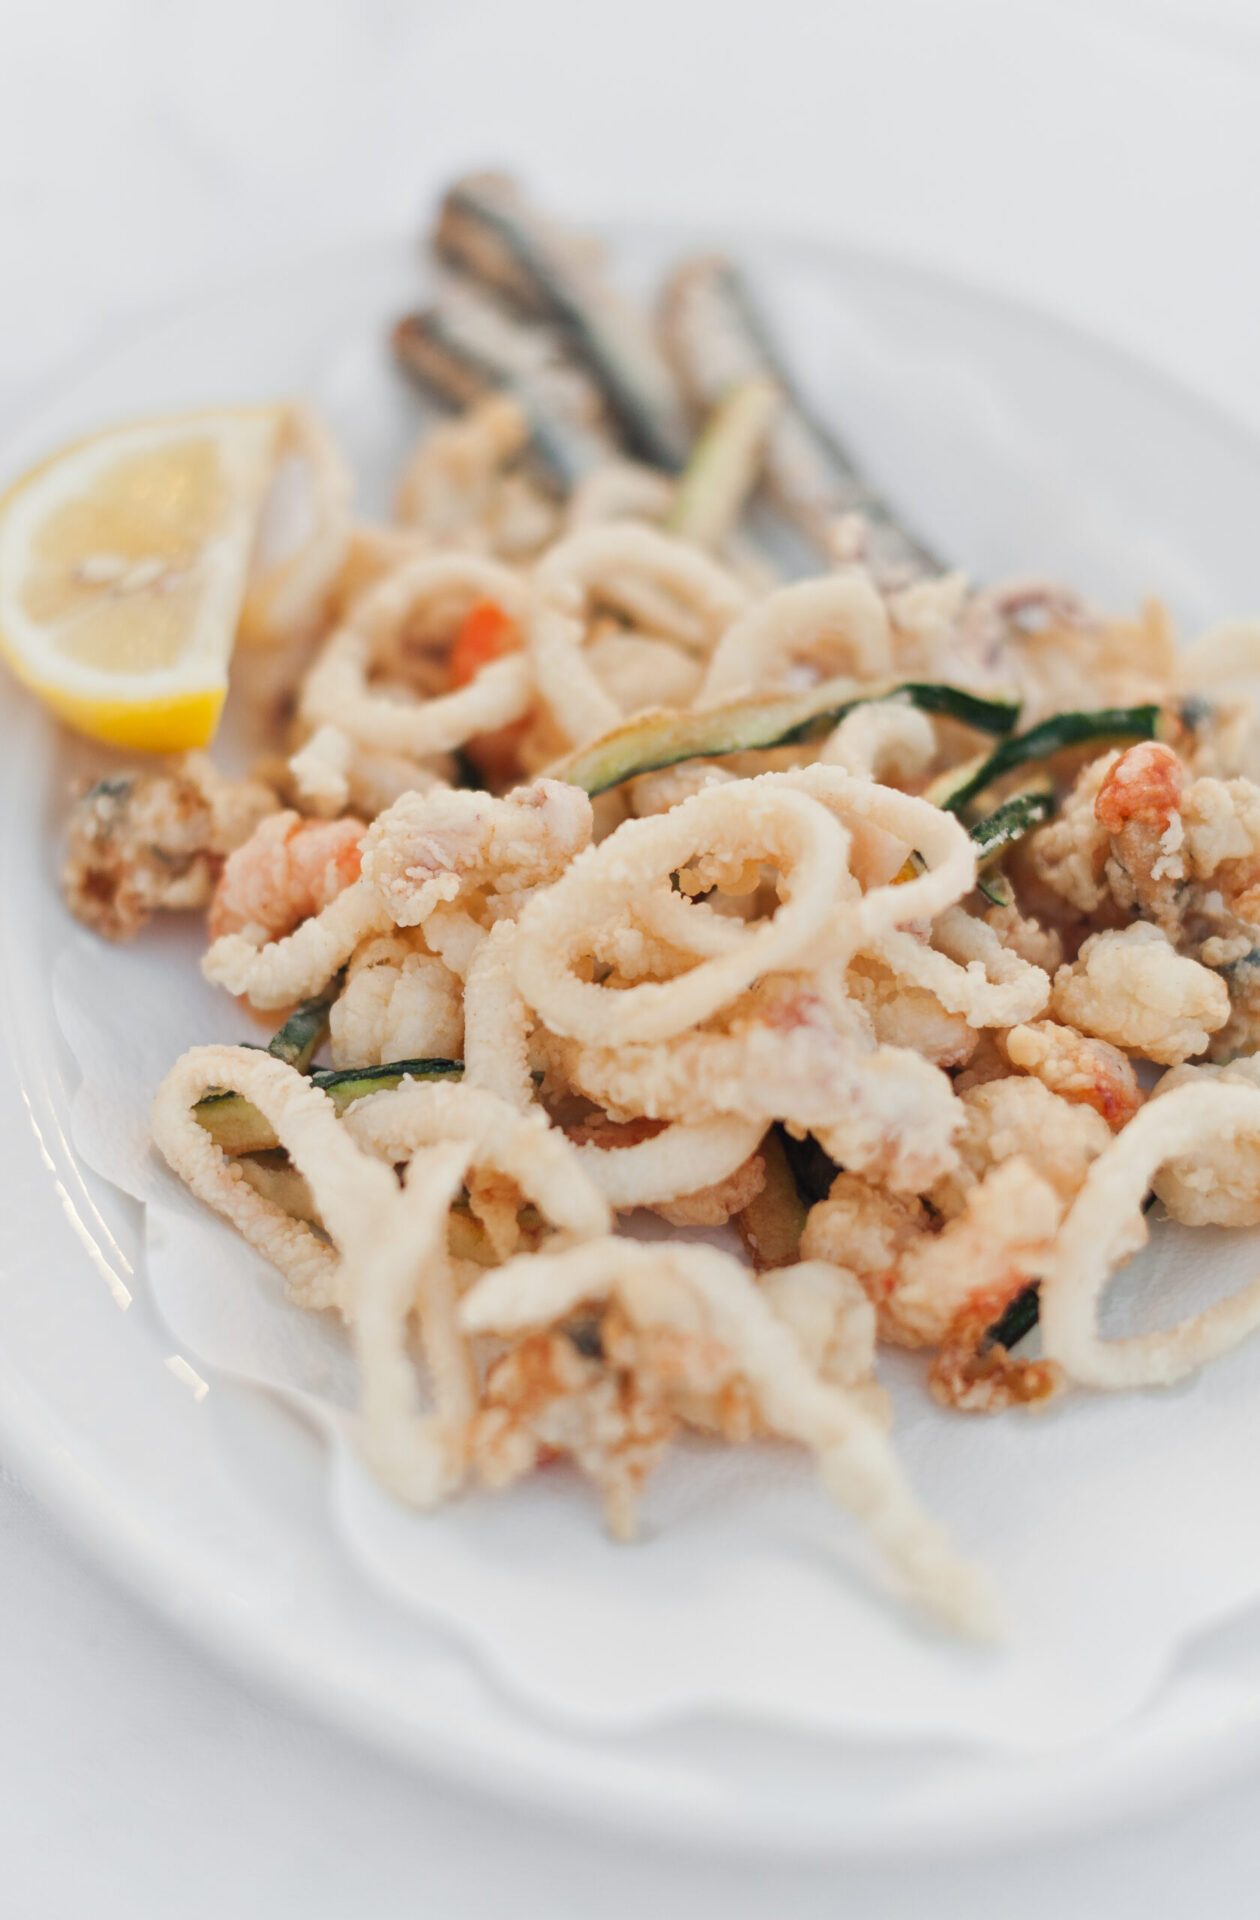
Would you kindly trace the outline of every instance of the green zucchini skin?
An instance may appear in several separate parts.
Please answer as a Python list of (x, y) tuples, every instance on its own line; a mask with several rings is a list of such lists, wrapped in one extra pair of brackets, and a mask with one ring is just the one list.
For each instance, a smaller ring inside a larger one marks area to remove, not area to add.
[(581, 787), (592, 797), (637, 776), (688, 760), (799, 743), (827, 734), (856, 706), (900, 697), (924, 711), (949, 717), (975, 730), (997, 736), (1007, 735), (1018, 721), (1018, 702), (985, 698), (943, 683), (896, 682), (860, 689), (849, 679), (827, 681), (803, 694), (731, 703), (696, 713), (661, 709), (635, 717), (550, 771), (553, 777)]
[(315, 1054), (327, 1036), (331, 1009), (340, 992), (344, 976), (339, 974), (322, 993), (299, 1004), (269, 1042), (267, 1052), (305, 1074)]
[(993, 1345), (999, 1345), (1010, 1352), (1039, 1322), (1039, 1284), (1032, 1282), (1015, 1295), (999, 1318), (988, 1329), (985, 1335), (982, 1350)]
[(981, 866), (996, 859), (1004, 850), (1020, 841), (1031, 831), (1051, 818), (1056, 810), (1055, 795), (1047, 782), (1042, 786), (1014, 795), (970, 828), (970, 835), (976, 846)]
[(981, 760), (970, 762), (934, 784), (927, 796), (946, 810), (958, 813), (997, 779), (1019, 767), (1045, 759), (1062, 750), (1085, 744), (1160, 738), (1162, 710), (1156, 703), (1137, 707), (1068, 712), (1052, 716), (1023, 733), (1010, 735)]
[[(431, 1057), (360, 1068), (320, 1070), (311, 1076), (311, 1084), (329, 1095), (339, 1115), (356, 1101), (372, 1093), (397, 1087), (405, 1077), (423, 1080), (460, 1078), (464, 1070), (463, 1062)], [(206, 1093), (193, 1109), (196, 1118), (223, 1151), (232, 1156), (267, 1151), (281, 1144), (266, 1118), (244, 1097), (232, 1091), (214, 1091)]]

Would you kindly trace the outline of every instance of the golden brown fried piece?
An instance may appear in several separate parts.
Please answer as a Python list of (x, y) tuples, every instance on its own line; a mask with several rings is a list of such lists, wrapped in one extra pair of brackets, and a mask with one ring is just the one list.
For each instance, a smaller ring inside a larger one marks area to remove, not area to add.
[(76, 794), (69, 821), (61, 883), (69, 911), (95, 931), (116, 942), (133, 939), (155, 911), (204, 908), (228, 854), (247, 840), (262, 819), (275, 811), (279, 803), (271, 788), (255, 780), (227, 780), (204, 755), (193, 755), (167, 773), (124, 772), (83, 785)]

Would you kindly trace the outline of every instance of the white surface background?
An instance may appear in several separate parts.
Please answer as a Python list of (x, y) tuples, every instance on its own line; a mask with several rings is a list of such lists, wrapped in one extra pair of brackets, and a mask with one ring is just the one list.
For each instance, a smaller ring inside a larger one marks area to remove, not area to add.
[[(465, 164), (509, 160), (555, 206), (579, 214), (741, 221), (860, 241), (1019, 295), (1125, 345), (1260, 426), (1255, 236), (1260, 205), (1260, 0), (774, 0), (640, 0), (617, 8), (592, 0), (221, 0), (195, 6), (144, 0), (0, 0), (0, 285), (0, 426), (55, 377), (57, 362), (125, 334), (142, 308), (363, 231), (411, 228), (440, 181)], [(933, 1868), (783, 1869), (656, 1857), (452, 1795), (245, 1691), (180, 1643), (83, 1561), (0, 1466), (0, 1908), (6, 1920), (239, 1917), (546, 1916), (848, 1914), (948, 1919), (1015, 1895), (1025, 1915), (1172, 1916), (1200, 1903), (1228, 1917), (1251, 1912), (1260, 1863), (1260, 1777), (1151, 1827), (1021, 1856)]]

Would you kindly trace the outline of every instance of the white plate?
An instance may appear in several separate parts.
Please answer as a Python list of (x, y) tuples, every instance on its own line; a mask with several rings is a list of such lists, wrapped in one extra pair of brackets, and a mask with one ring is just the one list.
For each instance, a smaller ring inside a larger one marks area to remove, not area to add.
[[(6, 1033), (17, 1077), (0, 1091), (0, 1126), (9, 1178), (0, 1279), (0, 1434), (29, 1477), (118, 1573), (224, 1656), (373, 1739), (487, 1787), (699, 1843), (860, 1851), (953, 1845), (1095, 1820), (1199, 1784), (1260, 1744), (1260, 1635), (1240, 1626), (1181, 1663), (1151, 1710), (1105, 1741), (1017, 1764), (961, 1751), (836, 1743), (693, 1718), (660, 1732), (599, 1740), (545, 1725), (508, 1700), (462, 1651), (366, 1586), (342, 1554), (325, 1513), (325, 1472), (317, 1441), (263, 1397), (217, 1379), (207, 1392), (145, 1299), (135, 1207), (76, 1163), (67, 1132), (75, 1071), (54, 1023), (47, 986), (51, 957), (66, 931), (52, 882), (65, 746), (24, 699), (6, 686), (0, 873)], [(1116, 604), (1157, 590), (1188, 625), (1260, 605), (1260, 564), (1249, 525), (1260, 482), (1260, 447), (1221, 418), (1111, 352), (996, 300), (866, 257), (749, 241), (739, 248), (774, 310), (803, 377), (929, 536), (980, 575), (1051, 571)], [(383, 245), (297, 269), (186, 309), (72, 379), (3, 453), (1, 482), (62, 440), (139, 411), (301, 391), (322, 404), (380, 506), (417, 415), (387, 366), (384, 323), (419, 291), (409, 249)], [(625, 270), (646, 283), (690, 236), (624, 233), (617, 244)]]

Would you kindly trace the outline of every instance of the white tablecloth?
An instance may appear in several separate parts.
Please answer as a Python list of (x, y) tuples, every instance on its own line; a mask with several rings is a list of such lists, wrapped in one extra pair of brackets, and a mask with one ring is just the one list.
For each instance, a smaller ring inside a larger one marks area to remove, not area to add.
[[(770, 226), (855, 239), (1019, 295), (1112, 338), (1260, 425), (1255, 236), (1260, 168), (1260, 10), (1252, 0), (871, 0), (642, 0), (617, 9), (588, 0), (216, 0), (46, 0), (42, 9), (6, 9), (0, 87), (1, 426), (55, 376), (57, 363), (127, 331), (139, 310), (275, 259), (359, 233), (415, 225), (438, 184), (458, 168), (501, 159), (522, 170), (545, 198), (578, 215), (658, 215)], [(459, 1797), (248, 1691), (177, 1640), (82, 1558), (0, 1465), (0, 1912), (14, 1920), (335, 1917), (635, 1914), (950, 1916), (1013, 1898), (1030, 1920), (1068, 1913), (1163, 1920), (1199, 1904), (1228, 1916), (1252, 1912), (1260, 1859), (1257, 1777), (1149, 1827), (1021, 1855), (935, 1867), (797, 1869), (672, 1858)]]

